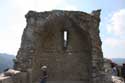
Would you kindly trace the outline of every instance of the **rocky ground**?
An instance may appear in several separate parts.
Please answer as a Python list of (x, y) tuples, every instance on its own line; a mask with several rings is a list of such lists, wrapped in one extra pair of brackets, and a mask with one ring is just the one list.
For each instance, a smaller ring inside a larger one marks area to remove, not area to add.
[(123, 78), (115, 76), (112, 76), (112, 82), (115, 83), (125, 83)]

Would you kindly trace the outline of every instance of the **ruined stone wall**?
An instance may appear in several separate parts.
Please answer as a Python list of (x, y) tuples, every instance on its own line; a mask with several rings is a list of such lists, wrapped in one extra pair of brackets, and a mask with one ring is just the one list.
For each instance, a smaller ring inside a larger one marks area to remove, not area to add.
[[(48, 80), (51, 81), (82, 81), (82, 83), (102, 83), (103, 77), (102, 73), (103, 71), (103, 56), (101, 46), (101, 41), (99, 35), (100, 10), (94, 11), (90, 14), (84, 13), (86, 12), (74, 11), (65, 11), (56, 10), (52, 11), (42, 12), (29, 11), (27, 15), (26, 16), (27, 24), (22, 37), (21, 47), (20, 48), (17, 55), (17, 61), (15, 64), (15, 69), (17, 69), (23, 71), (27, 71), (27, 69), (31, 69), (32, 71), (32, 75), (33, 81), (37, 81), (41, 74), (40, 68), (43, 64), (48, 66), (48, 72), (49, 76)], [(66, 48), (63, 48), (64, 41), (63, 40), (63, 32), (64, 30), (68, 31), (68, 43)]]

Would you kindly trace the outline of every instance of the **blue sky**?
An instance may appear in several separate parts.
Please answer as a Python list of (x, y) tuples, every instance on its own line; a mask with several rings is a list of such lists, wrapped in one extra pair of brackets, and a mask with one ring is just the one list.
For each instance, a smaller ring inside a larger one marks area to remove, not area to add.
[(26, 25), (26, 21), (24, 15), (30, 10), (40, 11), (44, 11), (56, 9), (71, 10), (75, 10), (82, 11), (90, 13), (94, 10), (98, 9), (102, 9), (101, 16), (100, 30), (100, 34), (102, 41), (102, 45), (103, 53), (104, 57), (111, 58), (125, 58), (125, 50), (124, 52), (125, 46), (125, 22), (125, 0), (0, 0), (0, 53), (7, 53), (16, 55), (17, 52), (20, 46), (21, 38), (23, 31)]

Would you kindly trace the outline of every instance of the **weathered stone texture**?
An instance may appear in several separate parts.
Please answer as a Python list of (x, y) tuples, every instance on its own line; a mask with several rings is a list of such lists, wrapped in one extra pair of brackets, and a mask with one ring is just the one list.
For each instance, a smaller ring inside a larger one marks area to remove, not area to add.
[[(103, 56), (101, 46), (101, 41), (99, 35), (100, 10), (98, 10), (91, 13), (93, 14), (88, 14), (84, 12), (76, 11), (65, 11), (55, 10), (53, 11), (41, 12), (29, 11), (27, 15), (26, 16), (27, 23), (26, 28), (25, 28), (23, 33), (21, 46), (18, 52), (17, 57), (17, 61), (15, 64), (15, 69), (21, 70), (22, 71), (26, 71), (29, 69), (33, 70), (32, 71), (31, 75), (32, 79), (32, 82), (38, 81), (40, 77), (41, 73), (40, 67), (43, 65), (47, 65), (48, 67), (48, 72), (49, 78), (48, 76), (48, 81), (61, 82), (72, 82), (78, 83), (78, 81), (84, 83), (102, 83), (103, 77)], [(63, 32), (66, 31), (68, 32), (68, 41), (67, 46), (65, 49), (64, 47)]]

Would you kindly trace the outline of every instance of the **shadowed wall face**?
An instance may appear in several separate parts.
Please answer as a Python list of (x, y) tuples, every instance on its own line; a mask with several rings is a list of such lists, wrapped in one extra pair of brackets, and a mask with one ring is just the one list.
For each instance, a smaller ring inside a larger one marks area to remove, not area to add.
[[(69, 20), (69, 25), (72, 25), (68, 27), (66, 27), (62, 24), (68, 24), (64, 21), (61, 20), (65, 20), (63, 19), (70, 20), (64, 17), (60, 17), (62, 18), (58, 18), (47, 25), (46, 25), (42, 28), (46, 28), (39, 34), (39, 43), (36, 39), (36, 44), (40, 44), (35, 46), (38, 46), (37, 53), (38, 53), (35, 57), (34, 55), (33, 67), (32, 65), (33, 71), (33, 77), (37, 79), (43, 73), (39, 73), (40, 71), (40, 67), (43, 65), (47, 65), (48, 67), (47, 72), (48, 70), (48, 80), (51, 81), (89, 81), (90, 77), (91, 69), (91, 43), (90, 39), (89, 34), (84, 31), (71, 22)], [(57, 22), (55, 25), (54, 22)]]

